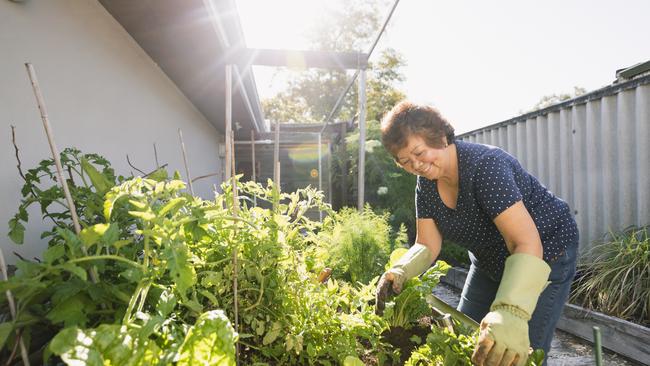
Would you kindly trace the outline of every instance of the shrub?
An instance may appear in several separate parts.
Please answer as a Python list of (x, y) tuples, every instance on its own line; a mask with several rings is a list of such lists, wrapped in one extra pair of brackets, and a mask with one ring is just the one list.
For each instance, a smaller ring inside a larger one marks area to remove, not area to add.
[(401, 246), (405, 240), (404, 235), (398, 235), (396, 239), (397, 245), (391, 241), (391, 229), (387, 222), (387, 214), (376, 214), (368, 204), (363, 213), (351, 208), (345, 208), (326, 220), (323, 230), (318, 236), (319, 244), (315, 250), (315, 254), (321, 266), (331, 267), (333, 271), (331, 276), (354, 283), (359, 282), (366, 284), (372, 279), (382, 274), (393, 245)]
[(650, 324), (650, 239), (647, 227), (639, 228), (633, 227), (618, 233), (610, 233), (603, 242), (593, 247), (585, 256), (586, 260), (579, 264), (578, 269), (580, 277), (574, 284), (574, 289), (571, 297), (571, 301), (587, 308), (599, 311), (614, 316), (646, 325)]

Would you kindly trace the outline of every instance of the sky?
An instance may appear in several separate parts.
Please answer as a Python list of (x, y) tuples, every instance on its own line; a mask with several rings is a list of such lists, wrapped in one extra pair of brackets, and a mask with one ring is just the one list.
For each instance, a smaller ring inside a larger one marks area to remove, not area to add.
[[(385, 48), (390, 47), (402, 54), (407, 64), (401, 71), (407, 79), (397, 87), (412, 101), (435, 106), (455, 125), (457, 135), (515, 117), (530, 109), (545, 95), (573, 92), (575, 86), (591, 91), (613, 83), (616, 70), (650, 60), (650, 0), (539, 0), (468, 1), (401, 0), (385, 32), (371, 57), (370, 62)], [(247, 44), (251, 48), (306, 49), (305, 30), (321, 16), (326, 1), (346, 3), (342, 0), (236, 0)], [(255, 66), (254, 72), (260, 98), (271, 97), (285, 85), (275, 68)], [(387, 16), (394, 3), (390, 0), (383, 11), (382, 20)], [(366, 48), (358, 51), (369, 52), (369, 43)]]

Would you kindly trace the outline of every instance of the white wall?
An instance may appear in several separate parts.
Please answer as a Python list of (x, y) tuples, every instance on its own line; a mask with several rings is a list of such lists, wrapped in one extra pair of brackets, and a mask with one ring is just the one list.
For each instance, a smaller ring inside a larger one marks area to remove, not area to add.
[[(30, 222), (23, 246), (14, 245), (7, 236), (9, 219), (14, 215), (19, 204), (22, 181), (17, 172), (10, 126), (15, 125), (23, 170), (33, 167), (42, 159), (51, 157), (32, 89), (24, 65), (30, 61), (35, 67), (59, 149), (74, 146), (85, 152), (99, 153), (111, 161), (118, 174), (131, 174), (126, 159), (127, 153), (134, 165), (144, 171), (155, 169), (153, 142), (157, 145), (159, 163), (168, 163), (170, 171), (178, 170), (185, 176), (177, 130), (182, 128), (192, 175), (197, 176), (221, 171), (221, 164), (217, 156), (218, 144), (223, 138), (216, 130), (195, 108), (110, 14), (96, 0), (28, 0), (17, 3), (6, 0), (0, 0), (0, 164), (2, 171), (0, 178), (0, 244), (9, 263), (16, 262), (12, 250), (28, 258), (39, 256), (47, 244), (39, 239), (40, 233), (52, 225), (39, 219), (40, 210), (30, 209)], [(212, 196), (212, 185), (219, 182), (216, 177), (195, 182), (195, 193), (206, 198)]]

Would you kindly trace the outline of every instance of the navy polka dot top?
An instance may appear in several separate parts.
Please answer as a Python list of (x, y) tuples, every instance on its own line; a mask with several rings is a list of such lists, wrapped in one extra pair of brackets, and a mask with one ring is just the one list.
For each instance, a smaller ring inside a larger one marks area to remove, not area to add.
[(445, 205), (439, 195), (436, 181), (418, 176), (415, 196), (416, 200), (416, 218), (433, 218), (444, 240), (449, 240), (468, 249), (473, 263), (495, 280), (500, 280), (506, 259), (509, 254), (504, 240), (493, 221), (495, 217), (521, 199), (533, 219), (541, 238), (543, 249), (543, 259), (550, 264), (563, 255), (566, 248), (577, 244), (578, 231), (575, 221), (567, 204), (547, 189), (533, 176), (524, 170), (515, 158), (500, 148), (456, 140), (459, 172), (459, 189), (456, 209), (451, 209)]

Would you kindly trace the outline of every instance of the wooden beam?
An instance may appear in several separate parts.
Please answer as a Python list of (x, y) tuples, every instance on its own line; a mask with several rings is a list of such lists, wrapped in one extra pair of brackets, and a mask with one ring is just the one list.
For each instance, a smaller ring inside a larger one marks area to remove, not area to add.
[(368, 54), (355, 52), (337, 52), (294, 50), (254, 49), (246, 48), (239, 48), (237, 49), (232, 49), (227, 52), (230, 56), (228, 62), (244, 66), (249, 66), (254, 65), (299, 68), (308, 68), (313, 67), (317, 68), (338, 69), (363, 69), (367, 67)]

